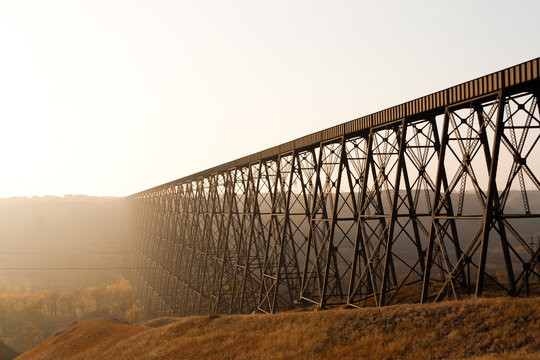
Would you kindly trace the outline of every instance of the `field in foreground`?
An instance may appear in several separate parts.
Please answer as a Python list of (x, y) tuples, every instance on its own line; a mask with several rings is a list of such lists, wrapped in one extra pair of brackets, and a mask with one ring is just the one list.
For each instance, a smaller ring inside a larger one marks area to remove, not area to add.
[(162, 318), (136, 325), (111, 320), (93, 319), (77, 322), (17, 358), (22, 360), (39, 359), (251, 359), (480, 359), (540, 359), (540, 298), (520, 299), (500, 298), (421, 305), (400, 305), (377, 309), (337, 309), (314, 312), (293, 311), (274, 315), (239, 315), (208, 317)]

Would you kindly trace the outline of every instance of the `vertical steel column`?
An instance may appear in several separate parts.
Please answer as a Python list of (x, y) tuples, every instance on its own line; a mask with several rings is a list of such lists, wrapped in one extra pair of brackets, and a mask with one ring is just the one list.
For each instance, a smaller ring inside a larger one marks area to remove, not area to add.
[[(316, 174), (318, 160), (317, 159), (316, 148), (311, 148), (304, 151), (296, 152), (294, 158), (295, 166), (292, 172), (291, 197), (289, 208), (289, 215), (288, 227), (286, 228), (288, 240), (284, 243), (283, 262), (284, 266), (280, 267), (286, 271), (283, 277), (286, 287), (289, 301), (301, 299), (302, 285), (306, 279), (305, 270), (307, 264), (307, 252), (310, 227), (311, 213), (311, 209), (315, 200), (315, 187), (313, 179)], [(295, 194), (294, 189), (299, 186), (300, 194)]]
[[(250, 225), (248, 246), (246, 250), (246, 267), (244, 271), (244, 280), (242, 286), (242, 295), (241, 304), (247, 301), (247, 308), (241, 309), (242, 312), (251, 312), (257, 310), (258, 300), (258, 292), (261, 286), (262, 276), (262, 259), (264, 262), (264, 256), (261, 251), (265, 244), (266, 239), (265, 234), (265, 224), (262, 218), (261, 208), (259, 202), (265, 195), (261, 193), (261, 187), (264, 183), (263, 176), (264, 168), (263, 163), (259, 161), (257, 165), (257, 180), (253, 182), (254, 188), (253, 205), (253, 216), (251, 225)], [(258, 224), (258, 229), (255, 228)]]
[(501, 139), (504, 132), (504, 126), (503, 119), (505, 104), (505, 94), (501, 91), (498, 96), (498, 106), (496, 119), (492, 153), (490, 153), (485, 129), (488, 125), (489, 119), (485, 119), (483, 124), (482, 122), (483, 114), (482, 110), (477, 108), (478, 120), (480, 124), (480, 135), (482, 139), (483, 147), (489, 173), (489, 181), (488, 192), (483, 217), (483, 229), (479, 267), (477, 277), (475, 296), (477, 297), (481, 296), (483, 290), (485, 266), (486, 262), (490, 230), (493, 226), (493, 222), (497, 221), (499, 229), (499, 233), (508, 277), (511, 287), (510, 294), (514, 295), (516, 287), (515, 282), (505, 229), (500, 216), (502, 212), (500, 204), (496, 181)]
[(404, 155), (403, 157), (406, 132), (405, 118), (401, 122), (401, 133), (399, 131), (399, 127), (396, 132), (399, 136), (399, 145), (398, 166), (394, 183), (394, 191), (391, 210), (389, 216), (389, 223), (387, 233), (387, 240), (384, 269), (382, 280), (380, 297), (379, 302), (379, 306), (384, 306), (386, 299), (386, 293), (390, 267), (392, 264), (392, 245), (394, 240), (393, 237), (395, 225), (397, 218), (397, 211), (396, 209), (399, 196), (399, 188), (401, 176), (401, 171), (404, 164)]
[(208, 265), (210, 261), (211, 253), (212, 226), (214, 217), (216, 213), (216, 203), (218, 194), (217, 191), (217, 175), (213, 174), (208, 177), (209, 188), (207, 212), (205, 216), (204, 229), (204, 233), (202, 237), (200, 265), (198, 270), (197, 279), (196, 290), (198, 297), (194, 310), (194, 313), (201, 315), (207, 312), (203, 310), (203, 301), (209, 301), (210, 294), (207, 290), (209, 286), (207, 284), (211, 282), (210, 270)]
[[(227, 171), (225, 175), (226, 179), (225, 184), (226, 191), (225, 192), (223, 207), (222, 209), (223, 215), (219, 233), (219, 242), (218, 253), (216, 259), (217, 265), (220, 269), (219, 270), (214, 278), (214, 288), (213, 303), (210, 313), (213, 314), (225, 313), (221, 311), (224, 306), (226, 309), (228, 304), (223, 304), (223, 281), (224, 273), (228, 270), (226, 267), (230, 261), (229, 248), (229, 234), (235, 201), (235, 193), (234, 193), (236, 173), (236, 168), (232, 168)], [(235, 178), (231, 178), (231, 173), (233, 173)]]
[(176, 279), (174, 293), (173, 312), (179, 316), (183, 310), (179, 306), (181, 299), (182, 282), (185, 280), (182, 271), (182, 265), (185, 261), (186, 243), (188, 239), (190, 229), (189, 226), (189, 214), (191, 206), (191, 202), (192, 192), (188, 183), (183, 183), (179, 185), (179, 194), (181, 206), (181, 210), (178, 221), (180, 226), (176, 227), (179, 231), (177, 234), (177, 255), (175, 261)]
[(163, 276), (162, 274), (160, 293), (162, 294), (163, 304), (164, 305), (160, 312), (172, 315), (172, 300), (170, 290), (172, 279), (171, 265), (172, 263), (172, 241), (173, 217), (174, 205), (175, 205), (172, 193), (174, 187), (170, 186), (164, 190), (165, 204), (165, 211), (163, 215), (164, 219), (163, 230), (163, 246), (162, 250), (163, 252), (161, 256), (162, 262)]
[(216, 193), (215, 201), (213, 205), (214, 210), (213, 211), (214, 215), (212, 219), (211, 232), (211, 237), (209, 240), (209, 259), (208, 280), (209, 284), (208, 289), (208, 314), (215, 314), (215, 309), (217, 300), (218, 288), (217, 279), (221, 276), (222, 264), (222, 231), (224, 227), (224, 223), (226, 200), (228, 194), (227, 173), (215, 173)]
[[(325, 184), (327, 186), (327, 181), (331, 181), (330, 176), (323, 169), (326, 158), (324, 149), (327, 144), (332, 144), (336, 141), (330, 141), (319, 144), (319, 158), (317, 163), (315, 185), (309, 223), (309, 232), (306, 253), (300, 298), (322, 306), (324, 273), (320, 273), (325, 270), (320, 268), (320, 261), (321, 253), (329, 240), (329, 222), (327, 210), (327, 199), (321, 181), (321, 172), (326, 173)], [(321, 247), (319, 248), (317, 242), (317, 230), (319, 230), (319, 223), (323, 223), (322, 227), (326, 230), (326, 237), (321, 242)], [(312, 294), (310, 287), (315, 286), (315, 292), (318, 288), (318, 294)], [(310, 257), (312, 252), (314, 257), (312, 263)], [(310, 280), (314, 282), (313, 286)]]
[(370, 131), (367, 137), (367, 153), (365, 165), (361, 183), (361, 189), (358, 202), (359, 206), (357, 217), (357, 231), (353, 257), (352, 269), (349, 283), (349, 287), (347, 300), (347, 304), (354, 305), (356, 292), (358, 286), (361, 286), (362, 277), (366, 274), (362, 272), (358, 275), (360, 282), (358, 285), (354, 282), (357, 276), (357, 267), (359, 267), (358, 257), (362, 255), (370, 280), (368, 283), (372, 292), (375, 288), (372, 272), (373, 271), (371, 261), (369, 260), (367, 251), (368, 247), (360, 225), (363, 206), (366, 200), (368, 176), (369, 176), (369, 168), (372, 161), (373, 154), (372, 149), (373, 138)]
[[(242, 212), (242, 217), (240, 229), (240, 240), (237, 249), (237, 258), (234, 265), (233, 284), (231, 304), (229, 311), (231, 313), (241, 313), (245, 311), (254, 311), (250, 309), (245, 310), (245, 303), (244, 305), (247, 278), (250, 274), (249, 271), (250, 254), (253, 237), (253, 230), (258, 210), (257, 205), (257, 200), (260, 177), (260, 171), (261, 161), (254, 164), (250, 164), (247, 169), (247, 181), (243, 179), (244, 184), (243, 188), (244, 204)], [(258, 176), (255, 184), (253, 168), (258, 166)]]
[(194, 287), (192, 284), (192, 274), (194, 265), (194, 261), (196, 254), (196, 250), (198, 246), (200, 232), (199, 225), (201, 214), (201, 209), (204, 204), (204, 198), (203, 179), (200, 178), (195, 181), (191, 182), (190, 194), (195, 194), (191, 197), (192, 207), (190, 208), (191, 216), (191, 221), (189, 225), (189, 236), (186, 242), (186, 247), (187, 255), (185, 261), (184, 277), (182, 282), (184, 289), (180, 303), (181, 315), (188, 315), (192, 314), (192, 309), (188, 307), (188, 302), (193, 293)]
[[(334, 238), (338, 209), (338, 202), (340, 195), (340, 190), (343, 168), (346, 162), (345, 138), (341, 136), (340, 143), (340, 158), (338, 168), (338, 173), (335, 198), (333, 199), (332, 214), (330, 220), (328, 240), (328, 246), (326, 262), (324, 272), (323, 283), (319, 307), (324, 308), (327, 303), (327, 290), (330, 267), (331, 262), (334, 261), (335, 271), (338, 272), (337, 261), (335, 257)], [(339, 274), (335, 274), (338, 284), (341, 288)], [(325, 203), (326, 199), (324, 199)]]
[(448, 135), (449, 117), (449, 111), (448, 107), (445, 107), (445, 112), (442, 130), (442, 140), (440, 145), (439, 158), (435, 187), (430, 228), (430, 232), (426, 254), (426, 258), (424, 276), (422, 287), (421, 303), (425, 303), (428, 297), (430, 276), (433, 257), (433, 253), (437, 228), (436, 221), (436, 216), (439, 215), (440, 209), (439, 204), (441, 195), (440, 194), (443, 176), (446, 178), (444, 166), (445, 153), (448, 145), (449, 133)]
[[(277, 306), (277, 301), (281, 279), (282, 269), (283, 255), (286, 239), (286, 231), (289, 220), (289, 214), (290, 198), (292, 190), (292, 182), (295, 160), (294, 152), (280, 155), (277, 159), (276, 164), (277, 165), (272, 200), (272, 205), (271, 218), (265, 246), (265, 256), (257, 309), (269, 313), (274, 313)], [(290, 169), (287, 173), (285, 166), (290, 165)], [(285, 159), (290, 158), (290, 162)], [(286, 173), (286, 177), (282, 176)]]

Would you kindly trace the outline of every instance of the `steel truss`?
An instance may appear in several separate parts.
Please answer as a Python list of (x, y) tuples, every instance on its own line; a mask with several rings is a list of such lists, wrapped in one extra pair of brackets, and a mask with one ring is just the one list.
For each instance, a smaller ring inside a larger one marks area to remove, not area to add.
[(476, 296), (540, 294), (540, 244), (530, 241), (540, 236), (540, 163), (539, 58), (531, 61), (443, 91), (201, 173), (147, 190), (129, 197), (133, 209), (132, 244), (134, 249), (132, 278), (146, 305), (146, 311), (154, 315), (175, 315), (274, 312), (301, 301), (322, 307), (333, 304), (347, 304), (351, 306), (381, 306), (402, 302), (425, 302)]

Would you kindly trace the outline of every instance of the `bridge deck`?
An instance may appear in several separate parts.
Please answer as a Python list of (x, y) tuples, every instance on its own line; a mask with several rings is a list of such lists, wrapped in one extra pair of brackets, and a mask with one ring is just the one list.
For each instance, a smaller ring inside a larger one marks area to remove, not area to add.
[(514, 87), (533, 81), (538, 81), (540, 77), (540, 57), (499, 71), (407, 102), (399, 105), (334, 126), (270, 148), (208, 169), (168, 182), (132, 195), (133, 196), (139, 195), (147, 191), (152, 191), (189, 181), (215, 173), (219, 173), (232, 168), (245, 166), (255, 161), (275, 158), (280, 154), (313, 146), (317, 146), (321, 143), (347, 134), (354, 134), (370, 128), (400, 119), (424, 115), (431, 112), (441, 112), (445, 106), (457, 104), (507, 88)]

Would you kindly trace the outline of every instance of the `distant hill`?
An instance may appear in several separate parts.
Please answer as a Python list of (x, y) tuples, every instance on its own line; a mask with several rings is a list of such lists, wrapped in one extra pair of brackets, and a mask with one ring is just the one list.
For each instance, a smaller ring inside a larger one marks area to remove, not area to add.
[(154, 359), (484, 359), (540, 359), (540, 298), (521, 299), (496, 298), (421, 305), (400, 305), (383, 308), (335, 309), (324, 311), (293, 311), (270, 315), (240, 315), (205, 317), (161, 318), (137, 325), (94, 319), (77, 322), (17, 358), (21, 360), (54, 359), (78, 360), (89, 359), (147, 360)]
[[(124, 199), (111, 197), (95, 197), (80, 195), (68, 195), (64, 197), (49, 196), (26, 198), (21, 197), (0, 199), (0, 282), (5, 281), (24, 288), (28, 283), (34, 289), (60, 290), (73, 289), (81, 286), (98, 285), (109, 281), (108, 271), (119, 273), (118, 269), (127, 265), (128, 254), (122, 245), (126, 239), (128, 218)], [(73, 270), (51, 270), (56, 268)], [(103, 269), (96, 271), (87, 269)]]

